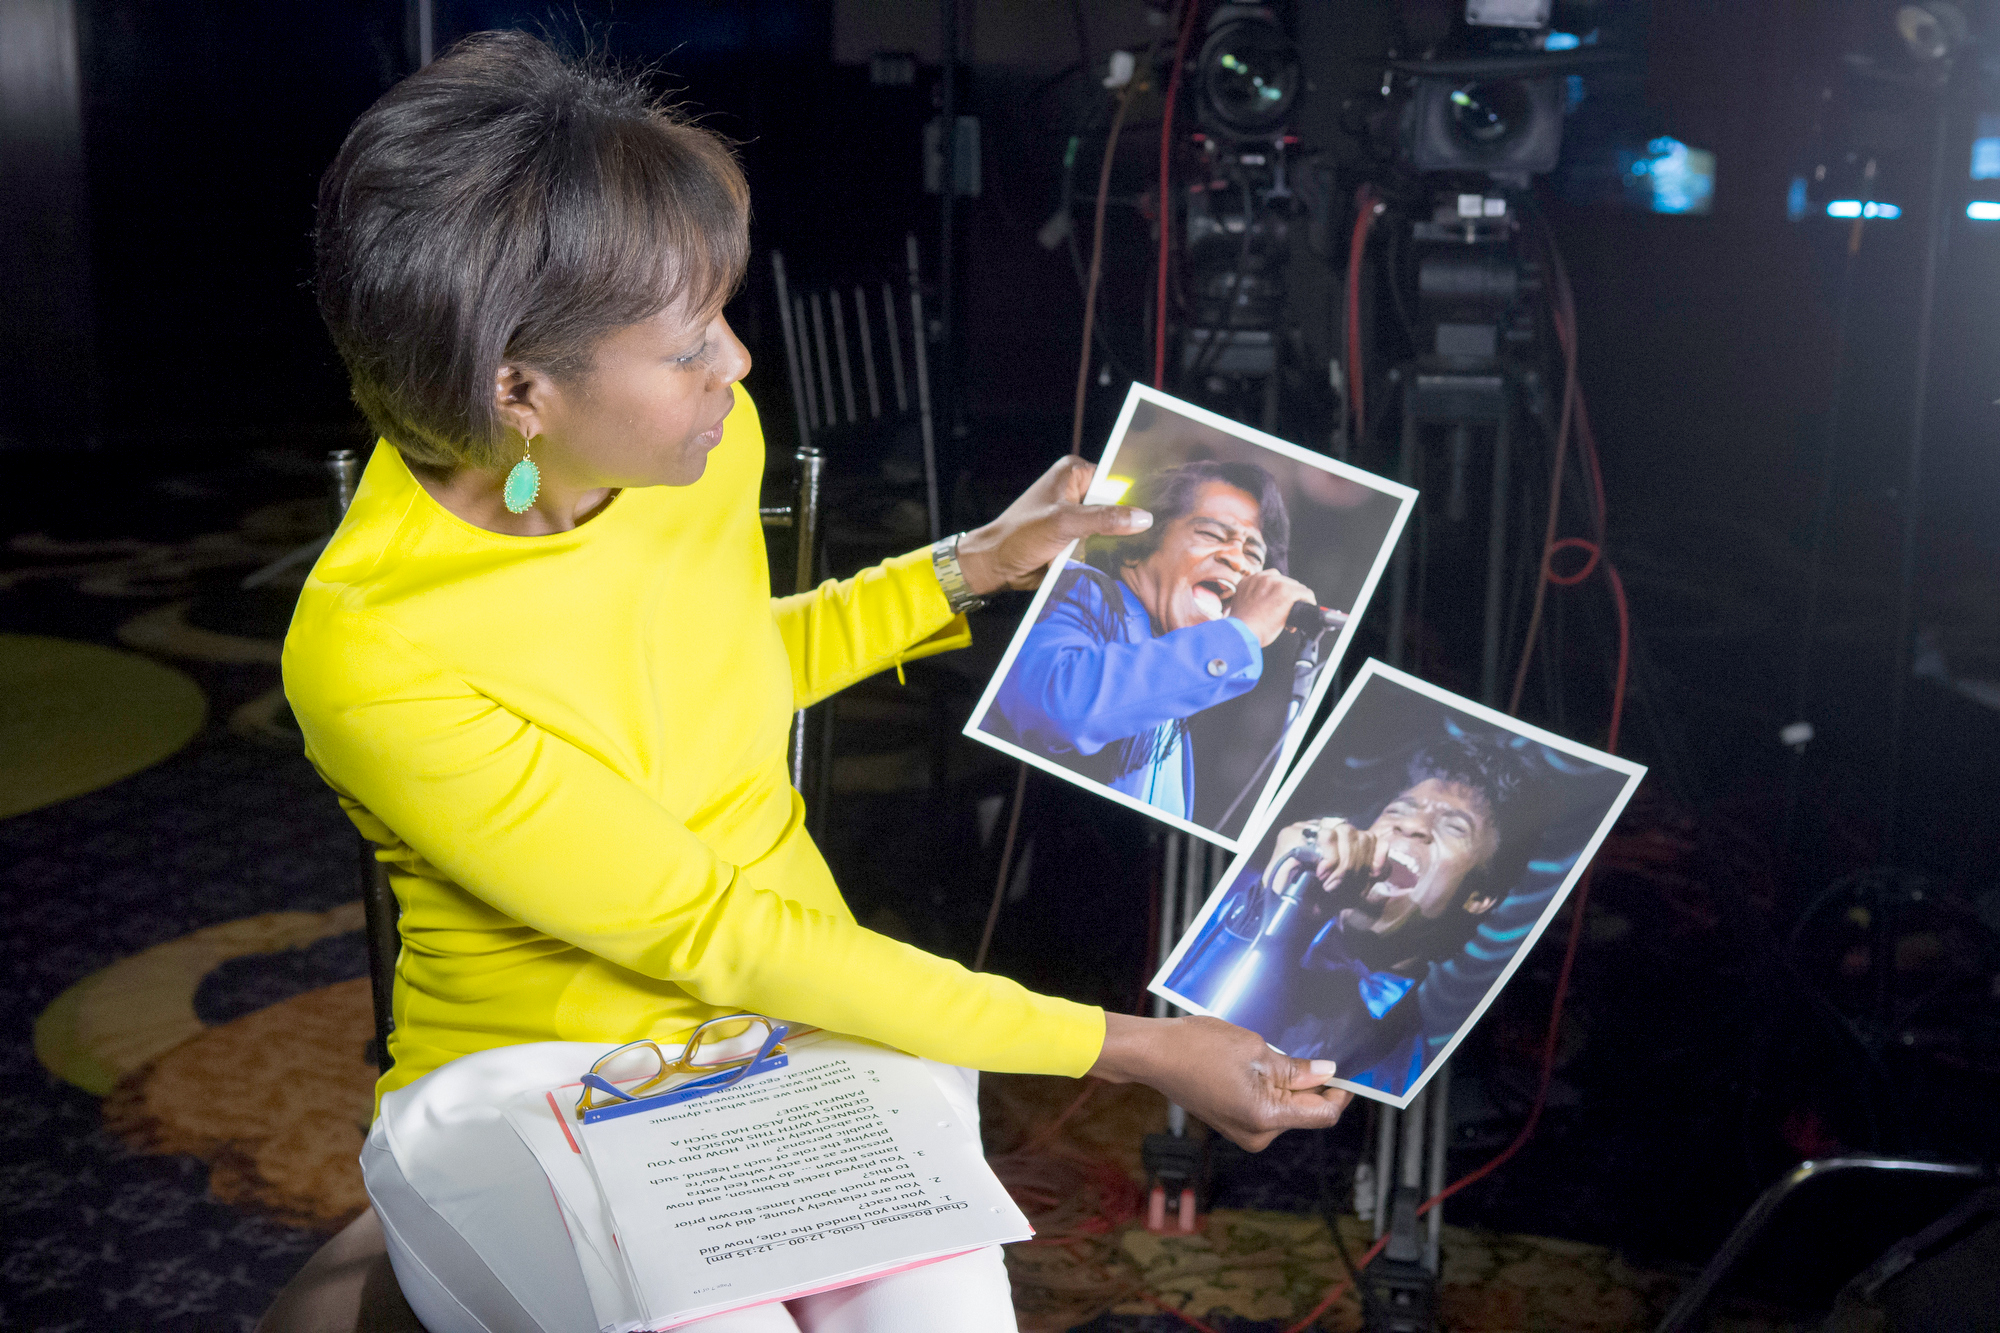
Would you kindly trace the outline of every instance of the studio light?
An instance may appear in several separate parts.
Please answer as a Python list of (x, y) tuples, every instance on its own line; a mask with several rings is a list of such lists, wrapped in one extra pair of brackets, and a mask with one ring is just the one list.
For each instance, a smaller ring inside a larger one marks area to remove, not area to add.
[(1893, 220), (1899, 218), (1902, 210), (1899, 205), (1874, 201), (1846, 200), (1833, 200), (1826, 205), (1826, 212), (1829, 217), (1844, 219), (1860, 218)]
[(2000, 221), (2000, 201), (1971, 201), (1966, 206), (1966, 215), (1968, 219), (1976, 221)]
[(1925, 3), (1902, 5), (1897, 9), (1895, 27), (1909, 55), (1922, 62), (1931, 63), (1944, 60), (1967, 40), (1969, 28), (1963, 12), (1947, 0), (1929, 0)]
[(1465, 16), (1467, 25), (1524, 29), (1545, 28), (1550, 21), (1554, 0), (1466, 0)]

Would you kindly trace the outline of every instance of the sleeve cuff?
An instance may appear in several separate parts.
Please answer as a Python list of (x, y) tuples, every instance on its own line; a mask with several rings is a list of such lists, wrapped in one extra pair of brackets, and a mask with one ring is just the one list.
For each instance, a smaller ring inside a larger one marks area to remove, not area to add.
[(1261, 662), (1263, 646), (1255, 634), (1243, 620), (1230, 616), (1223, 621), (1235, 629), (1247, 647), (1252, 662)]
[(881, 567), (912, 599), (912, 603), (926, 613), (926, 620), (934, 615), (936, 628), (898, 655), (899, 660), (905, 662), (970, 646), (972, 638), (967, 617), (962, 614), (954, 615), (937, 577), (929, 545), (885, 561)]

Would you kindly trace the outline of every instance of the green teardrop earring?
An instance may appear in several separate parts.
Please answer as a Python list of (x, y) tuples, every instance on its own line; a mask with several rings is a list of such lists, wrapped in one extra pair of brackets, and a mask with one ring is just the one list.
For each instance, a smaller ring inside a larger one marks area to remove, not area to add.
[(519, 515), (530, 508), (538, 497), (541, 479), (538, 467), (529, 455), (532, 443), (531, 438), (524, 442), (524, 457), (508, 472), (503, 485), (502, 502), (510, 513)]

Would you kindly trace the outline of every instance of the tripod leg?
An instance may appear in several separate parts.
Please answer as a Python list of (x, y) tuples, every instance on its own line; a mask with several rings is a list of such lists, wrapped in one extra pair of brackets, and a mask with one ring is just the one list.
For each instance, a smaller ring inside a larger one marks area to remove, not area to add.
[[(1425, 1198), (1433, 1198), (1445, 1188), (1446, 1154), (1450, 1137), (1449, 1092), (1450, 1068), (1448, 1064), (1437, 1071), (1426, 1092), (1431, 1105), (1428, 1174), (1428, 1181), (1424, 1189)], [(1440, 1202), (1426, 1216), (1427, 1227), (1424, 1264), (1434, 1274), (1441, 1272), (1441, 1237), (1443, 1206)]]
[(1374, 1184), (1375, 1193), (1373, 1223), (1373, 1236), (1379, 1239), (1387, 1228), (1388, 1203), (1392, 1190), (1395, 1147), (1398, 1123), (1403, 1117), (1401, 1113), (1386, 1104), (1379, 1107)]
[[(1409, 592), (1411, 549), (1416, 538), (1406, 530), (1392, 557), (1390, 604), (1386, 647), (1384, 655), (1391, 666), (1402, 666), (1404, 662), (1404, 631)], [(1421, 443), (1412, 387), (1406, 385), (1402, 391), (1403, 415), (1398, 474), (1398, 481), (1414, 486), (1420, 473), (1419, 462)]]

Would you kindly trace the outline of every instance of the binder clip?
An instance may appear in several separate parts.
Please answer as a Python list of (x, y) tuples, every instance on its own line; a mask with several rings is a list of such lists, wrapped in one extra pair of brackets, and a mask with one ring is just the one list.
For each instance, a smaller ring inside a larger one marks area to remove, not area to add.
[[(1203, 1143), (1189, 1137), (1171, 1134), (1148, 1134), (1142, 1141), (1142, 1162), (1150, 1183), (1146, 1223), (1148, 1231), (1161, 1234), (1192, 1233), (1198, 1230), (1197, 1190), (1205, 1155)], [(1171, 1223), (1169, 1219), (1169, 1199), (1175, 1204)]]

